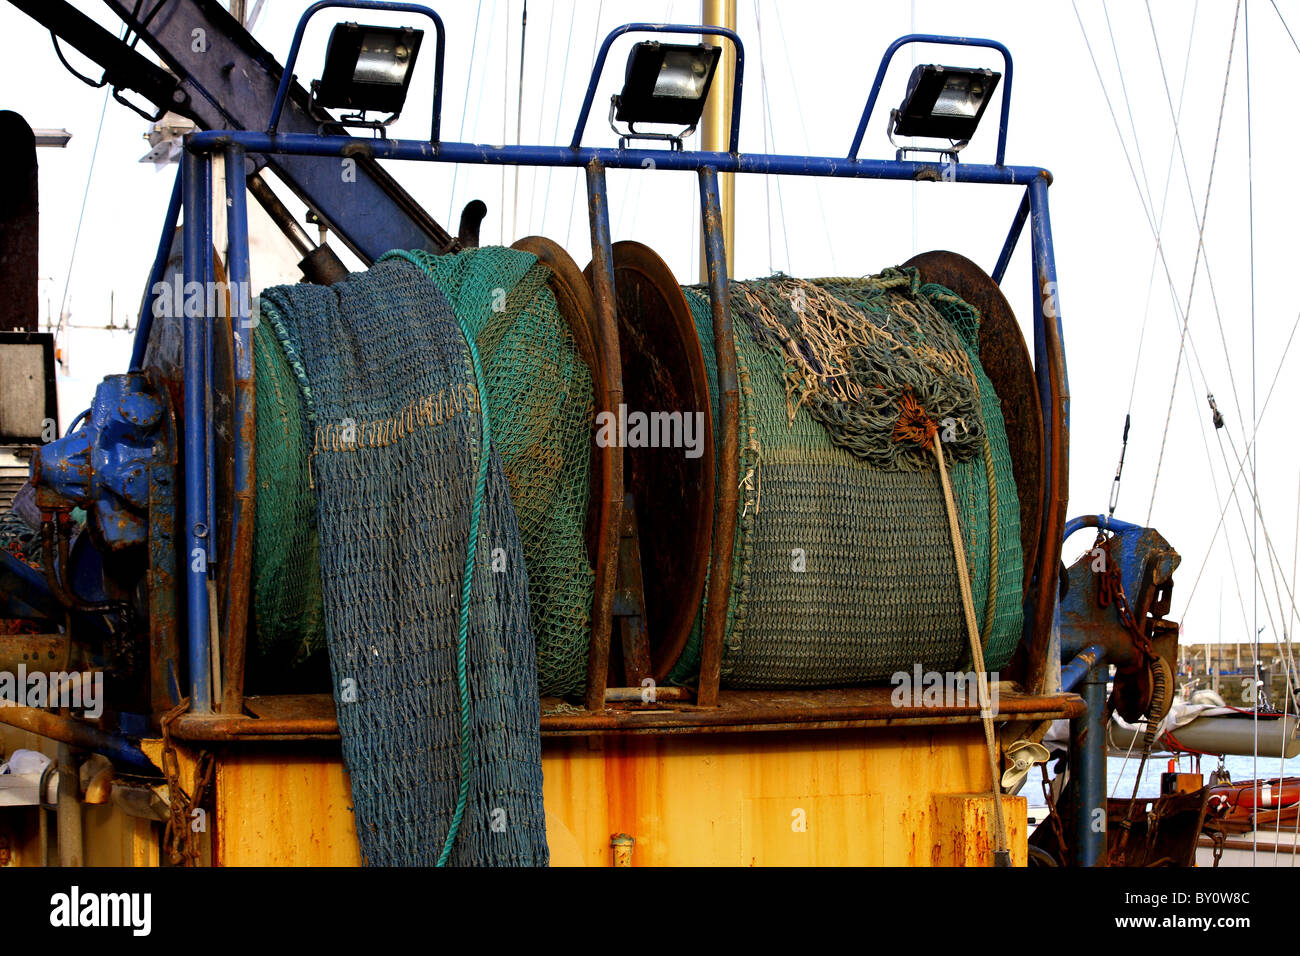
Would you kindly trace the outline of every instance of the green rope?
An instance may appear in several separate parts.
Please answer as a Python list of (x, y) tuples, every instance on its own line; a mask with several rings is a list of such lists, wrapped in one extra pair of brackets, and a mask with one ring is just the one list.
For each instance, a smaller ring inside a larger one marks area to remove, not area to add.
[(478, 395), (481, 424), (481, 444), (471, 516), (460, 608), (457, 647), (457, 678), (460, 701), (460, 782), (456, 806), (441, 853), (436, 865), (444, 868), (450, 855), (466, 809), (471, 771), (471, 721), (467, 669), (467, 648), (471, 595), (475, 568), (481, 510), (485, 492), (491, 448), (491, 435), (484, 376), (474, 338), (459, 315), (458, 321), (470, 354)]

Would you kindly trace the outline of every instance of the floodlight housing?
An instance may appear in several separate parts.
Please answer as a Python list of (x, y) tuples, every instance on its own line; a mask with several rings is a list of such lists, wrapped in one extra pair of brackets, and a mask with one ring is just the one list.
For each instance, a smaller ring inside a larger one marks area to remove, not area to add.
[(893, 133), (902, 136), (945, 139), (966, 142), (971, 139), (989, 103), (1001, 77), (1000, 73), (986, 69), (974, 69), (930, 64), (917, 66), (910, 76), (905, 96), (900, 106), (892, 112)]
[(322, 107), (391, 114), (385, 123), (391, 122), (401, 113), (424, 31), (407, 27), (375, 26), (346, 22), (335, 25), (330, 37), (322, 76), (313, 86), (314, 103)]
[(622, 92), (613, 98), (614, 117), (631, 125), (641, 123), (681, 125), (693, 129), (701, 117), (721, 51), (719, 47), (703, 43), (696, 45), (663, 44), (657, 41), (643, 41), (634, 45), (628, 59)]

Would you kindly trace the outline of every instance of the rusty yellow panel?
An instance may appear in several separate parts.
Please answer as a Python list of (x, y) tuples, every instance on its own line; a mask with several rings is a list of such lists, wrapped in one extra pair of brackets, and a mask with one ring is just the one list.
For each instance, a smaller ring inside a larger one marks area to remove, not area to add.
[[(595, 748), (582, 738), (547, 740), (543, 752), (544, 791), (554, 865), (610, 866), (612, 861), (611, 835), (623, 832), (635, 838), (631, 863), (638, 866), (807, 864), (826, 865), (932, 865), (957, 856), (946, 842), (963, 834), (942, 829), (936, 820), (934, 794), (977, 792), (989, 784), (983, 737), (979, 727), (936, 727), (901, 731), (730, 734), (608, 738)], [(800, 808), (808, 830), (791, 829)], [(1023, 805), (1020, 829), (1014, 833), (1024, 857)]]
[[(986, 867), (992, 865), (992, 804), (989, 794), (936, 794), (933, 799), (935, 811), (936, 865)], [(1004, 796), (1002, 800), (1013, 866), (1027, 866), (1027, 799), (1016, 796)]]
[(828, 866), (843, 865), (850, 860), (869, 865), (882, 862), (881, 851), (884, 844), (884, 815), (880, 812), (881, 801), (872, 794), (832, 796), (812, 795), (747, 799), (742, 804), (741, 861), (746, 866)]
[(83, 849), (85, 865), (118, 867), (129, 866), (151, 867), (159, 865), (162, 825), (152, 821), (129, 816), (110, 803), (83, 807)]
[(339, 758), (277, 752), (228, 755), (218, 762), (216, 776), (217, 799), (216, 856), (221, 865), (357, 866), (361, 863), (351, 808), (350, 785)]

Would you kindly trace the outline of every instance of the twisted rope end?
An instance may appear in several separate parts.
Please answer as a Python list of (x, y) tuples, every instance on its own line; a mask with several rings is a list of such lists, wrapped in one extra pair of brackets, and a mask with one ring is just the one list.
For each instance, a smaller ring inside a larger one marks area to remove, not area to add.
[(936, 425), (929, 417), (912, 392), (906, 391), (901, 395), (899, 403), (900, 413), (893, 432), (893, 441), (898, 442), (912, 441), (926, 451), (932, 447), (938, 430)]

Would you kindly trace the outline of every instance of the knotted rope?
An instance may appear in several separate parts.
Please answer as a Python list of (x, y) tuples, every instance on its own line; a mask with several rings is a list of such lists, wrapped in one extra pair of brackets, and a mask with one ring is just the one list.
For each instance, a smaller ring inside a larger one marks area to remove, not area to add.
[(935, 441), (939, 430), (912, 393), (904, 392), (899, 401), (900, 412), (894, 431), (894, 442), (913, 442), (924, 450), (933, 451), (937, 463), (951, 535), (966, 628), (977, 678), (981, 719), (984, 730), (991, 779), (994, 827), (994, 861), (997, 866), (1010, 866), (1009, 846), (997, 764), (997, 747), (982, 643), (980, 639), (957, 508), (949, 480), (941, 441)]

